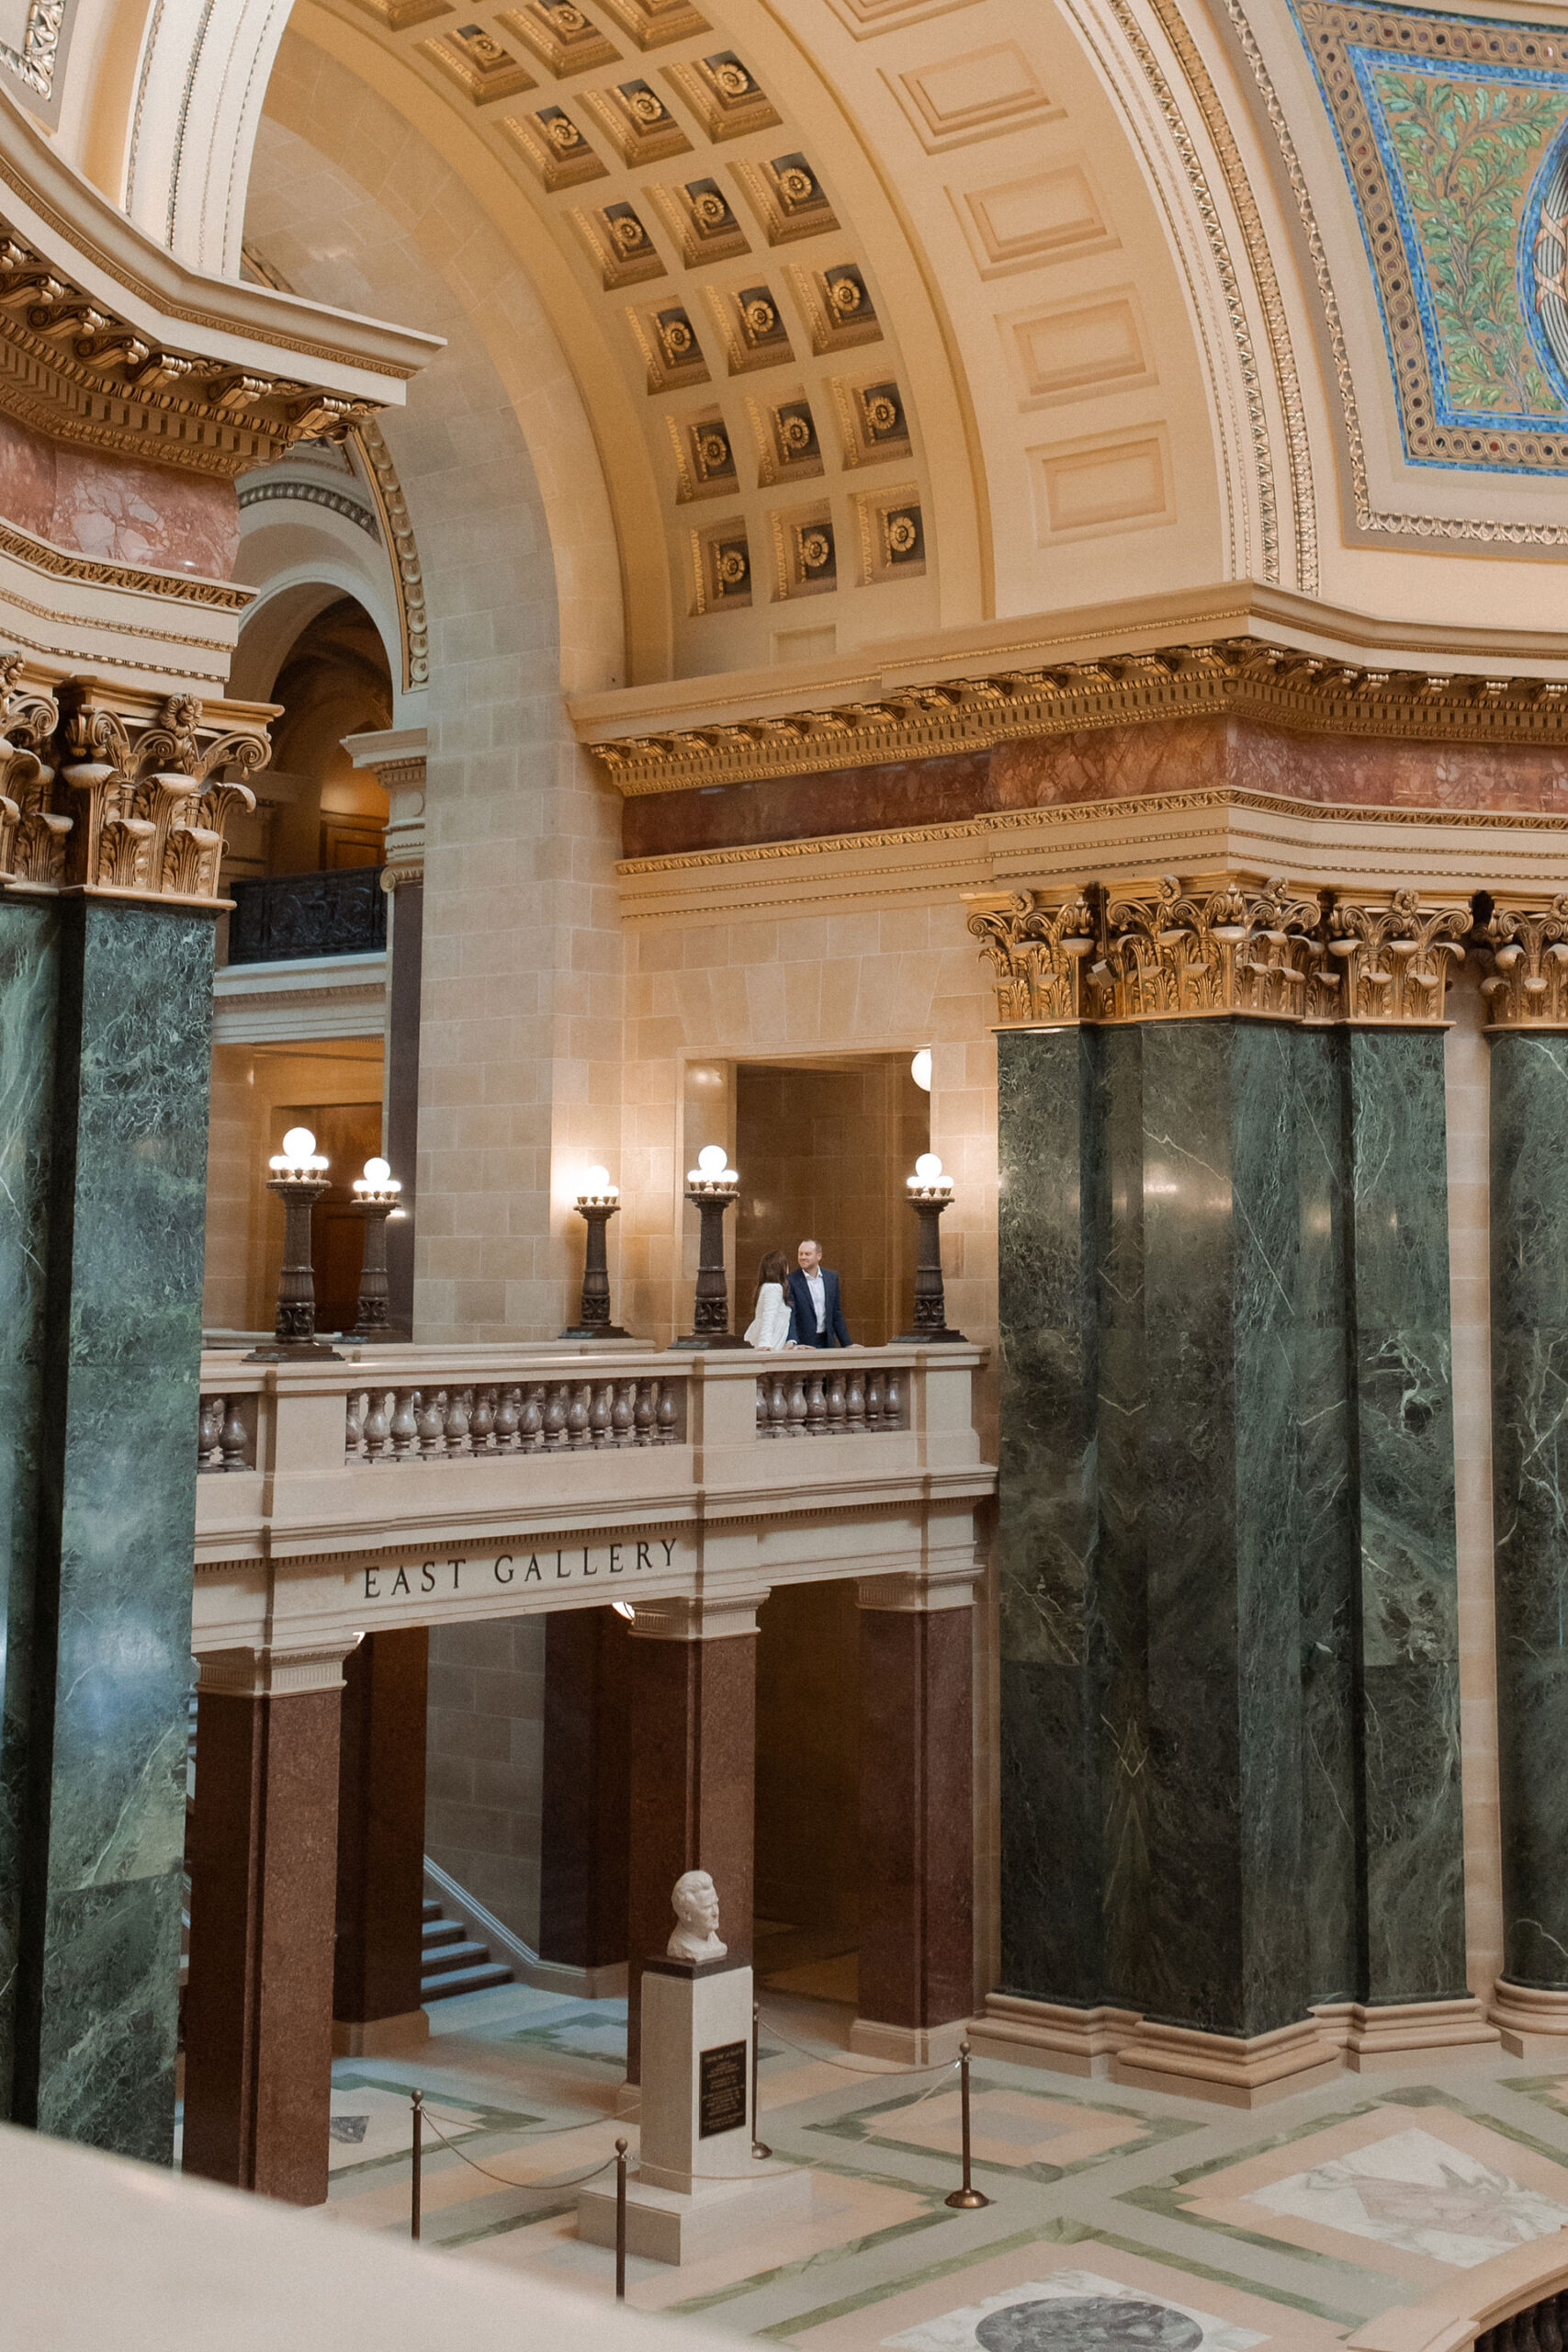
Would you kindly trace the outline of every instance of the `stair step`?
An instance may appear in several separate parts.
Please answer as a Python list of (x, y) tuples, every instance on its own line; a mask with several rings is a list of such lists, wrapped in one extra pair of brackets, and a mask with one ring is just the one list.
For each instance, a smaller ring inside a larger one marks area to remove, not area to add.
[(440, 1919), (442, 1916), (442, 1905), (435, 1899), (425, 1899), (422, 1905), (422, 1919), (428, 1922)]
[(476, 1964), (489, 1962), (491, 1955), (487, 1945), (466, 1938), (434, 1950), (426, 1949), (422, 1957), (422, 1974), (426, 1980)]
[(427, 1953), (434, 1950), (464, 1939), (466, 1931), (461, 1923), (446, 1917), (440, 1917), (422, 1924), (422, 1950)]
[(509, 1984), (513, 1981), (510, 1968), (502, 1963), (488, 1962), (422, 1979), (422, 2002), (425, 2003)]

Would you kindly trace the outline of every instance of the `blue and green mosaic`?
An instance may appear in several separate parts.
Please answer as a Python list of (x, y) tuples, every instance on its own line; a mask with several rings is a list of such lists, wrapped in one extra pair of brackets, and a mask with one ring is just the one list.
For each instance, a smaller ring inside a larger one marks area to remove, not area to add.
[(1340, 0), (1290, 0), (1334, 126), (1378, 293), (1406, 458), (1417, 465), (1527, 473), (1568, 473), (1568, 38), (1551, 27), (1396, 7), (1357, 7)]

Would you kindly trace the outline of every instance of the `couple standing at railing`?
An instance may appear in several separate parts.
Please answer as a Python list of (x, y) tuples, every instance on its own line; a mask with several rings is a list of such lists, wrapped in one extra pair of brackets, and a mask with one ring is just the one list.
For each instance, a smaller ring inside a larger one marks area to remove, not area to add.
[(773, 1250), (763, 1256), (760, 1266), (753, 1319), (742, 1337), (753, 1349), (771, 1350), (794, 1347), (852, 1348), (841, 1308), (839, 1274), (823, 1267), (820, 1246), (812, 1238), (799, 1243), (796, 1271), (788, 1271), (783, 1254)]

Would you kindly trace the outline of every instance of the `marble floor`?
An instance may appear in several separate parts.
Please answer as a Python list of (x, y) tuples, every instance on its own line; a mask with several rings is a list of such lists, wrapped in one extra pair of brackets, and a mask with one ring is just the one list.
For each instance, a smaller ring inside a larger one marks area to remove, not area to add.
[[(919, 2352), (1304, 2352), (1338, 2343), (1390, 2307), (1423, 2300), (1568, 2224), (1568, 2078), (1508, 2059), (1338, 2079), (1251, 2114), (986, 2060), (974, 2070), (975, 2181), (994, 2201), (981, 2211), (953, 2211), (942, 2199), (957, 2180), (958, 2098), (952, 2075), (908, 2076), (847, 2052), (849, 2007), (777, 1990), (765, 1994), (761, 2087), (764, 2135), (779, 2157), (814, 2171), (810, 2217), (755, 2233), (742, 2247), (681, 2269), (633, 2259), (627, 2298), (637, 2306), (820, 2352), (896, 2346)], [(432, 2040), (417, 2059), (344, 2060), (334, 2065), (331, 2219), (345, 2225), (405, 2234), (409, 2215), (408, 2093), (417, 2085), (450, 2145), (426, 2152), (423, 2185), (423, 2243), (455, 2257), (549, 2277), (609, 2299), (614, 2256), (577, 2239), (574, 2188), (557, 2185), (610, 2158), (617, 2132), (637, 2137), (613, 2111), (624, 2068), (624, 2003), (580, 2003), (511, 1985), (432, 2007)]]

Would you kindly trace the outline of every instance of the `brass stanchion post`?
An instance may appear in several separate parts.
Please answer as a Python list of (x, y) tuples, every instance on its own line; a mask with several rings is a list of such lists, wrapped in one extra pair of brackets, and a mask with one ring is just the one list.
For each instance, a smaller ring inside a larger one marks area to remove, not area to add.
[(752, 2132), (751, 2156), (758, 2161), (769, 2159), (773, 2153), (770, 2146), (760, 2140), (759, 2072), (760, 2004), (754, 2002), (751, 2055), (751, 2108)]
[(948, 2195), (944, 2201), (947, 2207), (970, 2210), (987, 2207), (992, 2200), (973, 2188), (971, 2175), (970, 2051), (966, 2040), (960, 2047), (962, 2168), (962, 2187)]
[(421, 2237), (422, 2219), (422, 2128), (423, 2093), (416, 2089), (412, 2095), (411, 2237), (417, 2242)]
[(624, 2137), (616, 2140), (615, 2295), (617, 2301), (626, 2301), (626, 2154), (628, 2143)]

